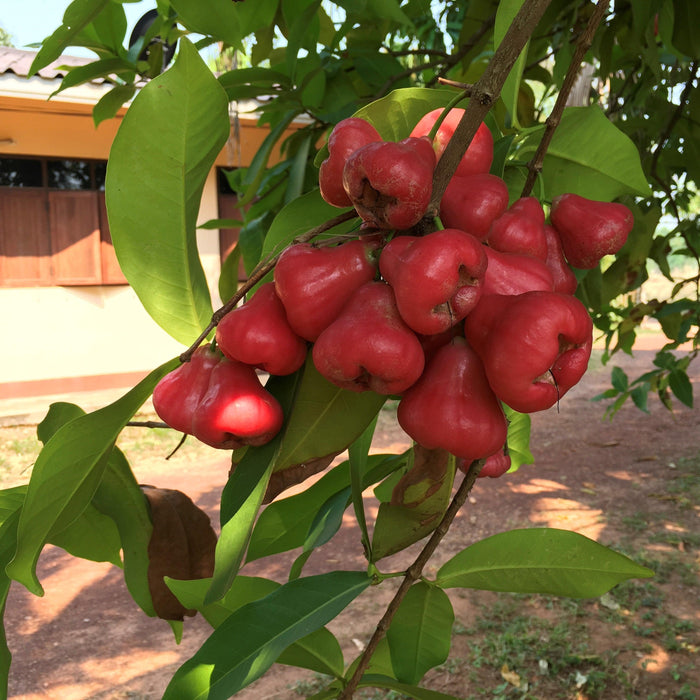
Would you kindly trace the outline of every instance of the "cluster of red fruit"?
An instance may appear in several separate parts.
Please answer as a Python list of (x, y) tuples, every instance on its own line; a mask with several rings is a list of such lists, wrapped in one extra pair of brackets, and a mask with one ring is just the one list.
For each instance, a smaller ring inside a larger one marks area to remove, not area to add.
[(455, 108), (441, 124), (432, 143), (427, 135), (442, 110), (431, 111), (417, 124), (409, 138), (397, 143), (384, 141), (368, 122), (353, 117), (340, 122), (331, 133), (319, 176), (321, 196), (333, 206), (353, 206), (364, 222), (359, 238), (335, 246), (291, 245), (279, 257), (272, 282), (262, 285), (246, 303), (227, 314), (216, 329), (217, 350), (198, 348), (191, 361), (164, 378), (153, 393), (155, 410), (171, 426), (218, 448), (261, 444), (272, 438), (283, 424), (282, 410), (258, 379), (256, 368), (274, 375), (292, 374), (304, 364), (310, 342), (313, 361), (319, 373), (341, 388), (399, 396), (398, 422), (415, 441), (428, 448), (444, 448), (468, 465), (473, 459), (488, 458), (481, 475), (498, 476), (510, 467), (506, 444), (507, 422), (501, 402), (520, 413), (549, 409), (584, 375), (592, 348), (592, 323), (586, 308), (574, 295), (577, 280), (571, 268), (594, 268), (603, 256), (619, 251), (633, 225), (631, 212), (621, 204), (594, 201), (565, 193), (553, 201), (548, 225), (540, 202), (528, 196), (511, 204), (504, 181), (490, 172), (494, 140), (483, 124), (464, 155), (441, 201), (440, 216), (447, 228), (416, 237), (407, 232), (427, 215), (435, 166), (464, 111)]

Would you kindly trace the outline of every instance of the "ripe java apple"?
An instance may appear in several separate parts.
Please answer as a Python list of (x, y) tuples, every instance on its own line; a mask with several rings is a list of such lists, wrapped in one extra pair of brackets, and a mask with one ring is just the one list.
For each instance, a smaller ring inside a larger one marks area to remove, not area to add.
[(400, 142), (389, 142), (371, 143), (355, 151), (348, 157), (343, 172), (343, 185), (350, 200), (366, 226), (382, 229), (407, 230), (420, 221), (426, 212), (432, 192), (432, 181), (436, 160), (431, 144), (427, 138), (408, 138)]
[(380, 257), (379, 265), (383, 278), (393, 287), (399, 312), (408, 326), (418, 333), (428, 335), (439, 333), (448, 329), (464, 318), (476, 304), (481, 296), (482, 282), (486, 270), (487, 260), (484, 248), (475, 237), (455, 229), (444, 229), (421, 237), (405, 236), (396, 237), (386, 245)]
[(369, 143), (382, 141), (381, 137), (374, 127), (364, 119), (351, 117), (340, 121), (333, 129), (328, 140), (328, 148), (329, 156), (321, 164), (319, 172), (319, 185), (322, 198), (331, 205), (339, 207), (348, 207), (352, 204), (343, 186), (343, 170), (348, 157), (355, 151)]
[(509, 196), (505, 182), (497, 176), (487, 173), (479, 173), (463, 177), (453, 176), (448, 184), (440, 204), (440, 216), (445, 228), (454, 228), (467, 232), (484, 242), (493, 222), (505, 212), (508, 206)]
[(303, 243), (292, 245), (283, 251), (277, 262), (274, 273), (275, 289), (284, 306), (289, 324), (295, 333), (306, 340), (315, 341), (319, 335), (338, 315), (355, 290), (375, 277), (377, 266), (374, 256), (375, 244), (359, 241), (350, 241), (334, 247), (317, 248)]
[(632, 212), (625, 206), (619, 203), (603, 202), (587, 199), (571, 193), (567, 193), (554, 198), (550, 214), (550, 220), (560, 237), (564, 253), (570, 265), (576, 268), (589, 269), (596, 267), (603, 256), (618, 252), (625, 242), (634, 222)]
[(576, 276), (566, 261), (559, 236), (557, 232), (552, 226), (545, 224), (544, 228), (547, 245), (547, 255), (545, 263), (552, 276), (553, 282), (553, 291), (569, 294), (574, 294), (576, 290), (578, 283)]
[(306, 357), (307, 343), (291, 330), (284, 308), (276, 293), (274, 283), (266, 283), (243, 305), (232, 310), (219, 322), (216, 332), (216, 340), (219, 348), (226, 357), (260, 368), (273, 375), (285, 375), (293, 373), (303, 365)]
[[(463, 156), (454, 175), (461, 177), (479, 173), (489, 173), (493, 159), (493, 137), (487, 126), (482, 122)], [(433, 144), (437, 159), (439, 160), (466, 110), (459, 108), (452, 108), (438, 129)], [(427, 136), (443, 111), (442, 107), (438, 108), (423, 116), (413, 129), (410, 136), (415, 137)]]
[(169, 426), (184, 433), (191, 434), (204, 443), (219, 449), (236, 449), (244, 445), (261, 445), (269, 441), (279, 430), (283, 421), (282, 411), (278, 402), (261, 384), (253, 367), (239, 362), (229, 360), (207, 346), (202, 346), (194, 352), (189, 362), (184, 363), (161, 379), (153, 391), (153, 405), (156, 412)]
[(487, 456), (501, 449), (506, 440), (507, 422), (500, 404), (489, 385), (481, 360), (463, 338), (455, 338), (452, 342), (438, 350), (427, 366), (421, 377), (400, 399), (397, 414), (398, 421), (407, 434), (420, 444), (430, 449), (442, 448), (457, 456), (469, 461)]
[(545, 261), (547, 254), (547, 243), (544, 228), (544, 213), (538, 200), (532, 196), (516, 200), (506, 212), (493, 222), (486, 239), (486, 243), (492, 248), (501, 252), (532, 256)]
[(554, 292), (534, 291), (515, 296), (493, 295), (484, 296), (465, 321), (465, 336), (482, 359), (489, 382), (494, 392), (504, 403), (519, 412), (532, 412), (546, 409), (554, 405), (573, 386), (581, 379), (587, 367), (592, 347), (592, 321), (584, 305), (575, 297)]
[(531, 256), (512, 253), (502, 253), (484, 245), (488, 263), (484, 277), (482, 294), (516, 295), (535, 290), (546, 291), (552, 291), (554, 285), (552, 275), (544, 261)]
[(403, 321), (398, 312), (392, 288), (384, 282), (370, 282), (357, 289), (336, 320), (321, 333), (313, 347), (312, 358), (319, 373), (338, 386), (354, 391), (371, 390), (381, 394), (399, 394), (412, 385), (420, 376), (424, 367), (424, 353), (418, 337)]

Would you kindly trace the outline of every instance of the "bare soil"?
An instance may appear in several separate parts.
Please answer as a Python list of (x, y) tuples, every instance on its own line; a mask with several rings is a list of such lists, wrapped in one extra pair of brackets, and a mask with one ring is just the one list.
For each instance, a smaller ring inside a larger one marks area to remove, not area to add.
[[(649, 368), (654, 352), (642, 350), (613, 360), (606, 368), (594, 362), (581, 384), (569, 392), (558, 408), (533, 415), (532, 448), (536, 463), (499, 479), (481, 479), (425, 574), (432, 575), (440, 564), (470, 543), (513, 527), (549, 526), (574, 530), (625, 553), (658, 572), (655, 579), (624, 584), (602, 599), (574, 602), (540, 596), (519, 596), (473, 591), (450, 591), (456, 618), (451, 656), (443, 666), (425, 676), (424, 686), (462, 698), (607, 699), (700, 698), (700, 579), (700, 413), (677, 405), (672, 413), (651, 399), (649, 416), (628, 404), (611, 422), (603, 420), (604, 405), (589, 400), (608, 387), (611, 365), (618, 364), (634, 378)], [(18, 700), (159, 699), (173, 673), (201, 644), (212, 630), (200, 616), (186, 620), (184, 640), (178, 647), (166, 622), (145, 617), (128, 596), (120, 570), (112, 566), (74, 559), (56, 547), (47, 547), (39, 562), (38, 574), (46, 593), (36, 598), (17, 585), (12, 586), (5, 616), (8, 642), (13, 654), (9, 696)], [(216, 457), (185, 467), (154, 459), (132, 464), (140, 482), (185, 491), (217, 524), (219, 495), (228, 475), (228, 460)], [(395, 579), (371, 589), (328, 626), (340, 640), (348, 663), (366, 642), (395, 589)], [(299, 698), (318, 690), (324, 680), (299, 669), (275, 666), (266, 676), (238, 695), (245, 700)], [(303, 572), (308, 575), (338, 568), (365, 568), (358, 534), (349, 510), (343, 528), (336, 538), (313, 554)], [(375, 451), (404, 450), (409, 441), (386, 411), (375, 435)], [(242, 572), (284, 580), (295, 553), (247, 564)], [(382, 562), (382, 570), (398, 570), (412, 562), (421, 544)], [(376, 502), (367, 494), (368, 516), (376, 513)], [(690, 367), (695, 385), (700, 378), (700, 366)], [(365, 691), (357, 697), (387, 697)]]

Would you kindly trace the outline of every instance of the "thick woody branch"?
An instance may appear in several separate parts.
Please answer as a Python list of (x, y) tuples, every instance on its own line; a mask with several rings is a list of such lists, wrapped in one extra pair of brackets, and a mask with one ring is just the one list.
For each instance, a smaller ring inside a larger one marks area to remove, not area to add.
[(343, 690), (338, 696), (338, 700), (348, 700), (352, 698), (362, 678), (379, 643), (384, 636), (401, 603), (411, 587), (421, 577), (423, 569), (444, 537), (457, 514), (464, 504), (486, 460), (481, 459), (473, 461), (441, 521), (412, 565), (408, 568), (400, 586), (375, 629), (374, 633), (360, 657), (359, 662), (352, 676)]
[(579, 74), (582, 61), (592, 42), (596, 31), (608, 8), (609, 0), (599, 0), (589, 19), (587, 26), (579, 38), (575, 51), (551, 113), (547, 119), (544, 133), (537, 150), (528, 165), (528, 174), (520, 197), (529, 196), (536, 180), (542, 169), (543, 161), (556, 129), (559, 124), (569, 96)]
[(461, 158), (484, 118), (500, 96), (501, 89), (507, 77), (551, 0), (526, 0), (514, 19), (482, 76), (473, 86), (470, 101), (463, 116), (437, 165), (433, 183), (433, 192), (429, 212), (436, 215), (441, 200), (448, 183), (456, 170)]

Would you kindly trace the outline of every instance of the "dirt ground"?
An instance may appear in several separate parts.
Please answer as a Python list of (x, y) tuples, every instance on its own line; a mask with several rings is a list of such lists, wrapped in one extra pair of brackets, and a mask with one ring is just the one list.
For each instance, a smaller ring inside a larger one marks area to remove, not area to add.
[[(603, 420), (604, 406), (589, 399), (608, 387), (611, 366), (616, 363), (635, 378), (649, 367), (654, 353), (645, 350), (617, 358), (605, 368), (594, 361), (583, 382), (562, 399), (560, 408), (533, 415), (532, 449), (536, 463), (499, 479), (481, 479), (426, 572), (429, 577), (442, 562), (471, 542), (510, 528), (547, 525), (576, 531), (626, 553), (657, 572), (656, 579), (625, 583), (600, 600), (573, 602), (539, 596), (518, 596), (472, 591), (450, 591), (456, 618), (450, 659), (425, 677), (424, 686), (462, 698), (604, 698), (608, 700), (700, 697), (700, 499), (700, 413), (677, 405), (672, 414), (651, 399), (649, 416), (628, 405), (611, 422)], [(9, 695), (16, 700), (159, 699), (171, 675), (201, 644), (211, 631), (200, 616), (186, 621), (184, 640), (178, 647), (166, 623), (143, 616), (127, 594), (120, 571), (113, 566), (74, 559), (55, 547), (48, 547), (40, 559), (38, 575), (47, 593), (39, 599), (13, 584), (4, 621), (13, 658)], [(218, 498), (229, 469), (225, 459), (217, 458), (186, 468), (150, 459), (132, 466), (142, 483), (183, 490), (218, 523)], [(341, 641), (347, 664), (367, 640), (395, 588), (391, 580), (365, 594), (328, 626)], [(275, 666), (265, 677), (238, 695), (245, 700), (299, 698), (318, 690), (324, 680), (299, 669)], [(339, 536), (313, 554), (303, 571), (307, 575), (337, 568), (365, 568), (350, 508)], [(402, 449), (409, 443), (390, 415), (383, 416), (373, 447), (379, 451)], [(283, 580), (296, 553), (247, 565), (242, 572)], [(398, 570), (412, 561), (421, 546), (382, 562), (382, 570)], [(700, 362), (690, 368), (696, 386), (700, 377)], [(376, 502), (367, 494), (368, 515), (376, 513)], [(358, 697), (400, 697), (364, 693)]]

